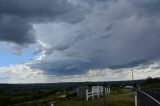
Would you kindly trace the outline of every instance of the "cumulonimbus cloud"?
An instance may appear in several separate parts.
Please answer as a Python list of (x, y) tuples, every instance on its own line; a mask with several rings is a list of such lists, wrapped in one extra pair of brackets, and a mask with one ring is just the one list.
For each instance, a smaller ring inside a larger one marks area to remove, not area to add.
[[(27, 1), (23, 2), (19, 0), (15, 0), (12, 5), (17, 8), (10, 7), (8, 11), (3, 7), (2, 3), (5, 4), (8, 0), (1, 0), (3, 1), (0, 5), (4, 9), (0, 11), (0, 22), (7, 19), (2, 17), (8, 17), (8, 19), (20, 19), (26, 28), (21, 28), (22, 32), (24, 29), (25, 34), (22, 33), (23, 36), (17, 35), (19, 34), (14, 34), (15, 37), (19, 37), (19, 40), (17, 41), (8, 37), (4, 36), (3, 33), (9, 36), (10, 33), (2, 32), (6, 30), (0, 30), (0, 39), (4, 41), (9, 41), (14, 42), (18, 44), (23, 44), (26, 42), (33, 42), (36, 40), (40, 40), (48, 46), (46, 49), (44, 58), (36, 63), (31, 65), (32, 68), (37, 68), (43, 70), (47, 74), (66, 75), (77, 74), (81, 74), (86, 72), (91, 69), (100, 69), (108, 67), (114, 69), (129, 67), (133, 67), (138, 65), (145, 64), (151, 61), (156, 60), (160, 57), (160, 29), (160, 12), (158, 4), (160, 4), (159, 0), (133, 0), (135, 1), (127, 0), (94, 0), (94, 2), (90, 4), (90, 0), (87, 1), (83, 0), (72, 0), (64, 1), (66, 0), (51, 1), (49, 0), (45, 1), (41, 0)], [(8, 26), (5, 28), (12, 32), (13, 28), (12, 26), (8, 29)], [(30, 31), (34, 31), (35, 35), (30, 36)], [(33, 5), (26, 6), (27, 3)], [(14, 21), (18, 24), (19, 20), (18, 22)], [(20, 40), (22, 42), (17, 42)]]
[[(43, 70), (47, 74), (56, 74), (60, 75), (73, 74), (81, 74), (86, 72), (90, 69), (101, 69), (107, 67), (115, 69), (119, 68), (132, 67), (142, 64), (145, 64), (159, 57), (160, 40), (159, 33), (160, 33), (159, 29), (160, 25), (159, 16), (159, 12), (156, 6), (154, 7), (158, 1), (154, 2), (150, 1), (151, 0), (145, 1), (144, 0), (136, 1), (121, 0), (113, 1), (105, 1), (97, 2), (93, 5), (88, 4), (92, 11), (89, 11), (84, 20), (80, 22), (75, 24), (63, 23), (53, 23), (47, 24), (35, 25), (35, 29), (37, 34), (37, 37), (43, 41), (50, 46), (44, 60), (33, 66), (39, 68)], [(157, 11), (151, 11), (155, 9)], [(42, 36), (47, 35), (49, 36)], [(147, 8), (150, 7), (150, 9)]]
[[(28, 1), (16, 0), (11, 1), (9, 0), (0, 0), (0, 41), (12, 42), (16, 44), (22, 45), (26, 44), (35, 43), (36, 41), (36, 39), (34, 35), (34, 31), (32, 25), (36, 23), (45, 23), (53, 21), (66, 21), (71, 23), (75, 23), (83, 18), (79, 14), (84, 13), (79, 8), (75, 8), (75, 6), (71, 3), (66, 0), (41, 0), (26, 0)], [(72, 17), (74, 18), (69, 18)]]

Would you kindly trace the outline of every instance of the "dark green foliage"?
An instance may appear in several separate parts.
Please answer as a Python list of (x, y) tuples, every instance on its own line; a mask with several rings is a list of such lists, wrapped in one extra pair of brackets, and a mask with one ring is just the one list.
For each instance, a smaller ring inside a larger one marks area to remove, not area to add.
[(147, 78), (147, 80), (142, 84), (140, 84), (144, 87), (155, 88), (160, 88), (160, 78), (152, 78), (151, 77)]
[(11, 87), (11, 89), (2, 90), (4, 91), (0, 93), (0, 106), (12, 105), (14, 104), (23, 103), (29, 101), (37, 101), (42, 98), (52, 95), (54, 95), (58, 92), (64, 91), (65, 90), (57, 89), (49, 89), (45, 90), (35, 89), (17, 89), (15, 90), (14, 88), (14, 91)]
[(67, 98), (77, 97), (77, 93), (75, 91), (74, 93), (70, 93), (66, 95), (66, 99)]

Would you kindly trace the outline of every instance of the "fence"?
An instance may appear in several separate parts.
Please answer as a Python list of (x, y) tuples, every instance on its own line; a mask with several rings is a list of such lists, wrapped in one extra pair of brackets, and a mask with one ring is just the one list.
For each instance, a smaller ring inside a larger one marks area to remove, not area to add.
[(102, 96), (104, 96), (110, 94), (110, 88), (105, 88), (102, 86), (92, 86), (91, 92), (88, 91), (88, 89), (86, 89), (86, 99), (88, 102), (89, 97), (92, 97), (93, 100), (95, 95), (96, 96), (97, 95), (99, 99), (100, 94)]

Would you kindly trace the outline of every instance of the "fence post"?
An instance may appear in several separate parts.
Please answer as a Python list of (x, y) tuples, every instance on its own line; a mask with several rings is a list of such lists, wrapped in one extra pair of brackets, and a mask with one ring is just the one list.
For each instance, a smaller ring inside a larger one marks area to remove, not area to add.
[(138, 88), (140, 91), (140, 86)]
[(51, 106), (54, 106), (53, 102), (52, 104), (51, 102)]
[(137, 92), (135, 92), (135, 106), (137, 106)]
[(102, 87), (100, 90), (100, 95), (103, 96), (103, 92), (104, 88)]
[(107, 86), (107, 96), (109, 93), (109, 88)]
[(94, 93), (92, 88), (92, 99), (94, 99)]
[(99, 90), (98, 92), (98, 99), (99, 97)]
[(107, 95), (107, 91), (105, 87), (104, 90), (104, 95)]
[(86, 89), (86, 99), (88, 102), (88, 89)]

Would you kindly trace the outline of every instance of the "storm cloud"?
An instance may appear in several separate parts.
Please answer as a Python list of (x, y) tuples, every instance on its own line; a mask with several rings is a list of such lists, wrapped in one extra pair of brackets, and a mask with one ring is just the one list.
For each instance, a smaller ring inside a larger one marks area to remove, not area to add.
[[(159, 12), (157, 4), (159, 2), (158, 0), (154, 1), (149, 0), (145, 1), (144, 0), (136, 1), (121, 0), (113, 1), (107, 1), (94, 1), (97, 3), (89, 5), (92, 11), (88, 12), (83, 21), (75, 24), (63, 23), (51, 23), (47, 24), (35, 25), (36, 34), (39, 39), (44, 42), (48, 45), (48, 49), (46, 50), (46, 54), (45, 59), (33, 66), (39, 68), (43, 70), (47, 74), (56, 74), (60, 75), (73, 74), (81, 74), (86, 72), (91, 69), (97, 69), (110, 68), (114, 69), (123, 68), (128, 68), (151, 63), (159, 58), (160, 49), (160, 32), (159, 28), (160, 28)], [(78, 3), (84, 3), (79, 1)], [(44, 35), (50, 35), (48, 36), (42, 36)], [(89, 1), (85, 3), (89, 3)]]
[[(86, 73), (90, 70), (102, 69), (109, 68), (114, 69), (134, 67), (151, 63), (160, 59), (160, 8), (159, 10), (160, 1), (158, 0), (112, 0), (94, 0), (92, 3), (92, 0), (59, 0), (55, 1), (51, 0), (32, 0), (27, 1), (17, 0), (12, 1), (6, 0), (0, 0), (3, 1), (0, 5), (0, 23), (4, 23), (0, 27), (0, 40), (5, 41), (10, 41), (19, 44), (32, 43), (38, 40), (44, 43), (47, 47), (43, 49), (39, 48), (39, 54), (43, 53), (43, 58), (31, 65), (32, 68), (42, 70), (46, 74), (65, 75), (82, 74)], [(6, 8), (4, 4), (7, 6), (12, 3), (11, 7)], [(25, 27), (20, 27), (22, 25)]]
[(32, 26), (33, 24), (38, 23), (47, 23), (53, 21), (66, 21), (71, 23), (75, 23), (80, 20), (81, 20), (83, 15), (79, 15), (77, 14), (82, 14), (81, 10), (79, 8), (75, 8), (75, 6), (67, 1), (68, 0), (29, 0), (25, 1), (19, 0), (11, 0), (13, 1), (7, 0), (0, 0), (0, 40), (3, 41), (11, 42), (22, 45), (25, 44), (35, 43), (36, 41), (36, 39), (34, 35), (34, 30)]

